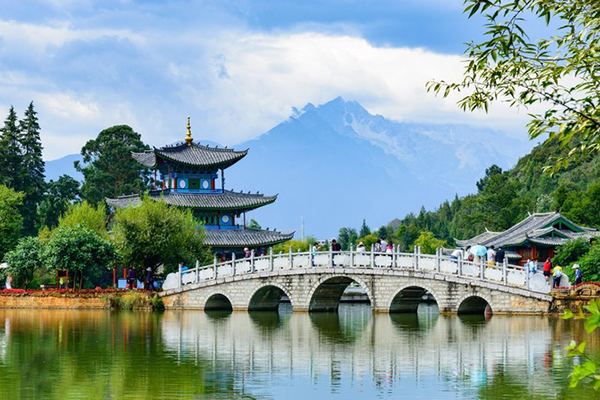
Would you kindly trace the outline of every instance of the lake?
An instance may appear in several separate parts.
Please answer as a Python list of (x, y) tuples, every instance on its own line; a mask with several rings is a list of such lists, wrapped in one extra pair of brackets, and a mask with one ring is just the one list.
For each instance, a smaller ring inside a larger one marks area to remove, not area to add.
[[(580, 321), (564, 321), (556, 317), (477, 316), (463, 317), (438, 315), (434, 307), (421, 306), (419, 314), (372, 314), (367, 304), (342, 304), (338, 313), (292, 313), (288, 305), (282, 304), (279, 312), (239, 312), (167, 311), (162, 313), (58, 310), (0, 310), (0, 399), (25, 398), (55, 399), (72, 398), (121, 399), (132, 398), (200, 398), (317, 399), (321, 398), (368, 399), (404, 398), (461, 399), (488, 398), (492, 399), (552, 398), (583, 399), (600, 397), (591, 388), (568, 389), (568, 375), (575, 360), (566, 358), (564, 349), (572, 339), (579, 340), (586, 336)], [(600, 348), (597, 334), (590, 345), (592, 350)]]

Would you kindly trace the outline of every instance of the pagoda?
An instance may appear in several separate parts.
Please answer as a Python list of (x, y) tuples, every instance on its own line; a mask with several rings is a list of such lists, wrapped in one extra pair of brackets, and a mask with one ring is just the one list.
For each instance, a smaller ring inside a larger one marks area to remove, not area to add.
[[(132, 153), (133, 159), (154, 170), (154, 189), (149, 191), (148, 198), (158, 201), (163, 201), (170, 205), (192, 209), (194, 220), (204, 224), (206, 231), (205, 244), (212, 247), (214, 252), (224, 257), (234, 252), (239, 256), (244, 252), (244, 248), (254, 249), (256, 254), (265, 254), (267, 247), (292, 239), (294, 232), (284, 233), (274, 230), (265, 230), (246, 227), (246, 212), (274, 202), (278, 195), (270, 196), (225, 190), (224, 170), (236, 163), (248, 154), (248, 150), (237, 151), (233, 149), (205, 146), (194, 142), (191, 132), (190, 121), (188, 116), (187, 135), (184, 142), (141, 153)], [(139, 195), (128, 195), (113, 199), (105, 199), (108, 205), (120, 208), (139, 205), (141, 200)]]

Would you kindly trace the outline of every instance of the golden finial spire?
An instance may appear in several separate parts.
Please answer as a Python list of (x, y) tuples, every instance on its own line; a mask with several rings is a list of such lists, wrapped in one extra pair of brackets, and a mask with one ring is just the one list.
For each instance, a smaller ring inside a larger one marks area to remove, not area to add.
[(190, 118), (188, 115), (187, 122), (187, 134), (185, 138), (186, 143), (187, 141), (188, 146), (191, 146), (193, 139), (191, 135), (191, 127), (190, 122)]

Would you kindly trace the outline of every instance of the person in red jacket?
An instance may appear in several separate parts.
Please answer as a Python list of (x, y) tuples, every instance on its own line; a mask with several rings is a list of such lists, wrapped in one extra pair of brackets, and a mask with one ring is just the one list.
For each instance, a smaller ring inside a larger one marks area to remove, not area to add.
[(550, 276), (552, 275), (551, 271), (552, 269), (552, 265), (551, 260), (549, 257), (545, 262), (543, 266), (543, 274), (545, 277), (547, 282), (549, 282)]

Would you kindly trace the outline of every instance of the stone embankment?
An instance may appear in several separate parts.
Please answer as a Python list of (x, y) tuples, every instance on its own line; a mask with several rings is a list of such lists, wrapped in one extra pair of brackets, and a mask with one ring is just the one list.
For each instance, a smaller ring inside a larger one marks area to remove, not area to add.
[(109, 290), (57, 291), (35, 291), (13, 290), (4, 290), (0, 291), (0, 308), (54, 309), (126, 309), (145, 310), (162, 309), (162, 301), (156, 294), (140, 291)]
[(574, 312), (578, 312), (580, 308), (588, 304), (590, 300), (600, 297), (600, 283), (596, 282), (587, 282), (579, 285), (567, 288), (560, 288), (552, 291), (553, 300), (551, 308), (551, 311), (561, 313), (568, 309)]

